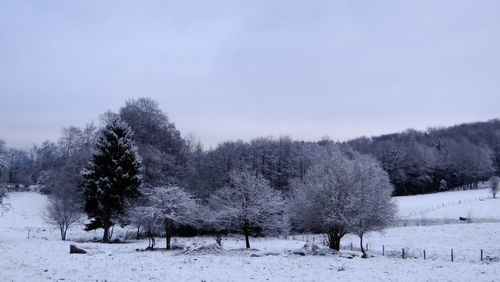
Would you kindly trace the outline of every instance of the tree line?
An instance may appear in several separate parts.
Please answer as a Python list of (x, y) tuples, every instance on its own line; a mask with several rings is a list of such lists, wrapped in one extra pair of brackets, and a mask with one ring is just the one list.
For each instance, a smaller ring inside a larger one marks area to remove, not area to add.
[[(128, 101), (117, 113), (104, 113), (101, 118), (101, 125), (113, 115), (117, 115), (129, 125), (134, 134), (134, 139), (143, 160), (145, 185), (154, 185), (169, 183), (178, 183), (203, 199), (229, 181), (229, 172), (237, 168), (248, 167), (259, 172), (273, 188), (284, 192), (289, 191), (292, 179), (302, 178), (317, 158), (318, 148), (330, 143), (351, 148), (356, 151), (375, 157), (387, 172), (395, 188), (394, 195), (407, 195), (441, 191), (468, 185), (473, 187), (494, 175), (500, 175), (500, 120), (465, 124), (446, 128), (432, 128), (425, 131), (408, 130), (404, 132), (369, 138), (363, 137), (341, 143), (325, 140), (314, 142), (292, 140), (288, 137), (273, 138), (269, 137), (257, 138), (250, 141), (227, 141), (207, 150), (198, 141), (188, 138), (182, 138), (180, 133), (154, 100), (145, 97)], [(6, 148), (5, 143), (0, 140), (0, 183), (29, 184), (41, 184), (50, 188), (51, 184), (48, 179), (55, 174), (63, 174), (61, 170), (77, 169), (89, 159), (91, 144), (95, 140), (98, 127), (92, 123), (82, 128), (71, 126), (63, 129), (61, 138), (57, 142), (47, 141), (27, 151)]]
[[(367, 233), (385, 228), (393, 219), (396, 209), (391, 200), (392, 186), (386, 173), (375, 159), (334, 144), (327, 144), (319, 149), (315, 162), (303, 175), (292, 180), (288, 193), (275, 189), (259, 170), (249, 166), (235, 168), (229, 172), (229, 180), (204, 199), (194, 195), (185, 188), (170, 180), (161, 184), (148, 184), (143, 176), (147, 169), (135, 144), (131, 127), (118, 116), (109, 116), (108, 122), (98, 133), (96, 144), (88, 164), (81, 173), (84, 209), (89, 219), (85, 226), (86, 231), (103, 228), (103, 242), (110, 242), (110, 228), (117, 224), (122, 225), (133, 224), (146, 233), (149, 240), (149, 248), (155, 248), (155, 236), (164, 235), (166, 249), (171, 249), (171, 239), (181, 229), (187, 227), (214, 235), (217, 243), (221, 244), (222, 234), (237, 233), (244, 235), (246, 248), (250, 248), (250, 237), (264, 235), (289, 233), (290, 229), (323, 233), (331, 249), (339, 250), (341, 238), (348, 233), (359, 235), (362, 252), (366, 255), (362, 245), (363, 236)], [(63, 235), (72, 222), (66, 222), (61, 228)], [(71, 199), (76, 194), (68, 194)], [(65, 206), (58, 209), (64, 212)], [(52, 206), (57, 206), (57, 202), (53, 202)]]
[(219, 243), (222, 233), (237, 232), (244, 234), (249, 248), (249, 236), (283, 232), (290, 230), (324, 233), (330, 247), (338, 250), (342, 236), (348, 233), (357, 234), (362, 239), (365, 233), (382, 228), (388, 224), (395, 212), (390, 200), (391, 194), (401, 195), (439, 191), (462, 185), (474, 185), (498, 172), (500, 122), (496, 120), (422, 132), (411, 130), (402, 133), (370, 138), (360, 138), (340, 144), (326, 139), (318, 142), (295, 141), (288, 137), (255, 139), (249, 142), (237, 141), (222, 142), (213, 149), (205, 150), (199, 141), (184, 138), (154, 100), (146, 97), (128, 101), (116, 113), (108, 112), (101, 115), (99, 127), (92, 124), (79, 128), (71, 126), (62, 130), (62, 136), (56, 141), (47, 141), (28, 152), (8, 148), (0, 141), (0, 181), (9, 183), (36, 184), (52, 198), (48, 214), (61, 229), (61, 237), (65, 239), (66, 231), (80, 212), (85, 211), (90, 218), (86, 230), (104, 228), (103, 241), (109, 241), (111, 236), (109, 229), (116, 224), (124, 225), (133, 224), (149, 238), (151, 248), (155, 245), (154, 237), (161, 233), (166, 239), (166, 247), (170, 246), (170, 237), (186, 228), (213, 233)]
[(406, 195), (436, 192), (463, 186), (467, 186), (471, 188), (477, 188), (478, 182), (487, 180), (494, 175), (500, 175), (500, 120), (493, 120), (486, 122), (469, 123), (446, 128), (431, 128), (425, 131), (408, 130), (402, 133), (385, 135), (371, 138), (361, 137), (345, 143), (363, 154), (368, 154), (376, 157), (388, 173), (395, 188), (394, 195)]

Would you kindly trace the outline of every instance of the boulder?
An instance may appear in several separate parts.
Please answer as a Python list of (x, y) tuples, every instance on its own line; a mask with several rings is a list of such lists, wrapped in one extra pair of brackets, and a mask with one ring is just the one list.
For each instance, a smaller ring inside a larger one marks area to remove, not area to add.
[(85, 254), (88, 253), (84, 250), (79, 248), (75, 245), (71, 244), (70, 247), (70, 254)]

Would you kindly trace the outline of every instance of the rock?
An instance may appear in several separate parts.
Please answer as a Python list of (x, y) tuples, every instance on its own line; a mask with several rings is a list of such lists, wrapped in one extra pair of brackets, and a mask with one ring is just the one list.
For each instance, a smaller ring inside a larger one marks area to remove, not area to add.
[(320, 248), (317, 244), (313, 243), (305, 243), (302, 249), (306, 254), (314, 255), (317, 255)]
[(341, 258), (352, 259), (357, 256), (353, 255), (355, 254), (343, 253), (341, 254), (340, 255)]
[(175, 243), (176, 244), (172, 244), (171, 249), (174, 250), (184, 250), (186, 247), (187, 246), (183, 244), (179, 244)]
[(318, 252), (317, 254), (321, 256), (324, 256), (330, 254), (334, 254), (337, 252), (327, 247), (324, 248), (321, 248)]
[(79, 248), (75, 245), (71, 244), (70, 247), (70, 254), (85, 254), (88, 253), (84, 250)]
[(306, 254), (306, 252), (302, 250), (296, 250), (295, 252), (294, 250), (292, 254), (297, 255), (305, 256)]

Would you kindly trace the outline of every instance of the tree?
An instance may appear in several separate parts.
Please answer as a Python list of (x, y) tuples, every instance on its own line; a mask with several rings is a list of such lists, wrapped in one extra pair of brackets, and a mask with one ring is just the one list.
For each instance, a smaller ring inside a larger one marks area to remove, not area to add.
[(344, 156), (334, 152), (334, 155), (325, 156), (325, 159), (316, 165), (309, 169), (302, 180), (296, 180), (293, 185), (292, 196), (292, 200), (290, 204), (290, 212), (292, 215), (294, 226), (298, 229), (305, 231), (319, 232), (325, 234), (325, 238), (328, 243), (329, 247), (336, 250), (340, 250), (340, 241), (343, 236), (349, 232), (349, 218), (353, 213), (354, 208), (353, 201), (354, 194), (351, 188), (354, 183), (352, 172), (352, 163)]
[(8, 204), (5, 203), (5, 199), (7, 198), (7, 189), (4, 187), (0, 186), (0, 215), (8, 208)]
[(103, 242), (109, 242), (110, 238), (109, 228), (118, 222), (122, 225), (127, 225), (127, 210), (130, 205), (130, 201), (135, 199), (140, 195), (141, 177), (141, 165), (139, 156), (132, 140), (132, 133), (127, 124), (118, 118), (114, 118), (101, 130), (95, 148), (95, 152), (92, 156), (89, 167), (83, 174), (85, 188), (84, 192), (85, 200), (85, 204), (84, 209), (90, 220), (85, 229), (86, 231), (102, 228), (104, 229)]
[(490, 190), (494, 199), (495, 197), (496, 199), (496, 195), (498, 191), (500, 184), (500, 177), (496, 176), (492, 176), (489, 181), (490, 185)]
[(356, 180), (356, 184), (352, 188), (355, 194), (354, 201), (351, 205), (354, 205), (353, 213), (351, 214), (349, 219), (350, 225), (348, 229), (360, 238), (360, 247), (365, 259), (367, 256), (363, 243), (363, 236), (369, 232), (382, 230), (388, 226), (394, 218), (397, 209), (395, 205), (391, 200), (391, 195), (394, 189), (390, 182), (388, 175), (379, 165), (374, 159), (364, 156), (358, 156), (354, 167)]
[(199, 207), (193, 196), (180, 187), (171, 185), (167, 186), (154, 187), (147, 192), (148, 204), (150, 215), (149, 221), (158, 226), (158, 225), (162, 226), (165, 233), (166, 245), (167, 250), (171, 249), (171, 239), (175, 234), (176, 229), (180, 226), (191, 226), (195, 227), (200, 226), (201, 221), (198, 213)]
[(138, 149), (143, 161), (144, 173), (144, 184), (152, 186), (157, 186), (172, 183), (180, 183), (184, 176), (186, 168), (186, 161), (187, 147), (179, 132), (176, 128), (174, 124), (170, 122), (167, 116), (160, 108), (157, 102), (149, 98), (139, 98), (130, 100), (126, 102), (125, 106), (120, 109), (119, 114), (120, 118), (126, 122), (134, 132), (134, 136)]
[(1, 139), (0, 140), (0, 183), (4, 182), (6, 180), (8, 164), (7, 159), (5, 146), (5, 142)]
[(67, 230), (73, 225), (79, 222), (81, 213), (77, 205), (71, 201), (69, 197), (64, 198), (54, 197), (50, 197), (46, 218), (48, 223), (52, 224), (56, 226), (60, 229), (61, 240), (66, 240)]
[(7, 177), (7, 181), (10, 183), (21, 184), (26, 185), (31, 184), (31, 173), (33, 165), (33, 161), (30, 157), (26, 151), (15, 149), (9, 149), (7, 152), (7, 171), (8, 169)]
[(232, 171), (230, 174), (230, 184), (227, 186), (216, 191), (210, 199), (210, 206), (215, 208), (215, 219), (219, 222), (226, 226), (229, 231), (240, 232), (245, 236), (246, 248), (250, 248), (249, 236), (260, 234), (273, 234), (287, 232), (289, 227), (285, 206), (282, 194), (278, 191), (271, 188), (268, 181), (258, 174), (245, 170), (240, 171)]
[(390, 197), (393, 188), (386, 173), (374, 159), (359, 154), (348, 149), (332, 146), (326, 150), (322, 160), (319, 160), (317, 164), (308, 170), (302, 180), (298, 179), (294, 182), (290, 206), (294, 226), (298, 229), (305, 231), (320, 232), (324, 234), (330, 248), (339, 250), (342, 237), (348, 233), (353, 232), (361, 236), (368, 232), (383, 229), (391, 219), (395, 210), (390, 201)]
[(160, 233), (161, 227), (159, 215), (156, 208), (153, 206), (147, 206), (147, 200), (148, 198), (144, 195), (147, 193), (143, 193), (143, 202), (131, 210), (130, 215), (131, 223), (135, 225), (138, 229), (137, 234), (137, 239), (139, 239), (140, 229), (142, 227), (145, 233), (148, 238), (148, 249), (152, 250), (156, 245), (155, 237)]

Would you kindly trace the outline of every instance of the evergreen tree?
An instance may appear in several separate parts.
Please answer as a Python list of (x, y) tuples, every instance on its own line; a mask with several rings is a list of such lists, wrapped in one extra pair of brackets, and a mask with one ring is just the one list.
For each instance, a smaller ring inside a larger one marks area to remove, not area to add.
[(122, 225), (126, 225), (127, 211), (130, 201), (137, 198), (140, 194), (139, 188), (142, 184), (141, 167), (141, 163), (135, 147), (132, 140), (132, 133), (128, 125), (118, 118), (113, 118), (105, 128), (101, 130), (88, 170), (84, 173), (85, 195), (85, 211), (90, 219), (90, 223), (86, 224), (85, 231), (94, 230), (100, 228), (104, 228), (103, 242), (109, 242), (110, 238), (109, 230), (114, 224), (118, 223)]

